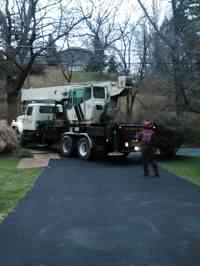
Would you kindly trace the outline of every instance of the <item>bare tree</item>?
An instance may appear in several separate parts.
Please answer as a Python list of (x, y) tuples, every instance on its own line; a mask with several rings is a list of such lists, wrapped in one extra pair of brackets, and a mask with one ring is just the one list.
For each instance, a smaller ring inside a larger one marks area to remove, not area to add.
[[(46, 4), (41, 0), (5, 0), (5, 4), (0, 7), (0, 48), (2, 55), (3, 64), (0, 66), (4, 69), (5, 88), (5, 92), (7, 96), (8, 110), (8, 118), (11, 119), (16, 116), (16, 104), (16, 98), (26, 79), (31, 70), (36, 58), (42, 55), (47, 48), (52, 45), (53, 46), (56, 41), (60, 40), (71, 33), (83, 20), (87, 18), (88, 14), (84, 14), (84, 16), (76, 9), (68, 7), (65, 8), (65, 13), (61, 13), (60, 8), (61, 4), (63, 9), (62, 0), (49, 0)], [(50, 44), (48, 41), (49, 32), (53, 37)], [(70, 6), (70, 1), (65, 5)]]
[(71, 83), (73, 75), (73, 64), (72, 61), (70, 65), (65, 65), (61, 63), (60, 66), (61, 72), (63, 76), (67, 82), (67, 83)]
[(141, 39), (137, 41), (140, 49), (138, 50), (138, 54), (134, 56), (138, 57), (135, 59), (138, 61), (134, 67), (134, 76), (135, 82), (133, 86), (129, 88), (128, 92), (127, 93), (126, 103), (127, 111), (126, 109), (127, 114), (127, 118), (130, 120), (131, 119), (135, 101), (140, 88), (145, 77), (145, 75), (147, 71), (147, 67), (148, 49), (150, 44), (148, 31), (147, 30), (146, 22), (147, 21), (143, 20), (143, 23), (139, 24), (141, 29), (141, 33), (139, 34)]
[(137, 29), (143, 19), (143, 18), (138, 19), (136, 23), (131, 21), (130, 16), (125, 22), (120, 24), (119, 27), (120, 34), (121, 36), (119, 40), (113, 46), (113, 48), (116, 52), (119, 58), (120, 68), (121, 66), (121, 72), (125, 74), (126, 75), (130, 73), (133, 60), (135, 56), (135, 51), (134, 53), (135, 47), (136, 38), (137, 32), (138, 34)]
[[(67, 82), (67, 83), (71, 83), (73, 74), (74, 59), (73, 56), (71, 56), (69, 61), (67, 64), (62, 62), (62, 61), (61, 59), (60, 66), (61, 72), (63, 76)], [(67, 47), (69, 50), (70, 46), (70, 42), (68, 38), (67, 37), (66, 35), (66, 41)], [(64, 46), (65, 48), (65, 45)], [(60, 51), (61, 53), (61, 50)]]
[[(106, 50), (113, 46), (115, 42), (121, 38), (121, 32), (117, 26), (116, 19), (117, 14), (120, 7), (121, 3), (117, 3), (114, 7), (112, 1), (103, 1), (101, 0), (98, 7), (95, 2), (91, 1), (93, 6), (93, 13), (91, 17), (89, 17), (85, 21), (87, 29), (86, 36), (91, 40), (90, 44), (92, 48), (94, 56), (91, 60), (89, 67), (89, 70), (102, 72), (105, 67), (106, 56), (105, 54)], [(85, 10), (82, 4), (81, 8), (83, 17), (85, 17)]]
[(169, 39), (166, 35), (164, 35), (150, 15), (146, 8), (141, 0), (137, 0), (145, 15), (153, 27), (155, 31), (165, 45), (169, 48), (170, 52), (171, 59), (173, 71), (172, 75), (174, 83), (175, 97), (175, 101), (177, 117), (180, 118), (182, 111), (186, 110), (197, 113), (200, 113), (200, 109), (195, 107), (191, 102), (188, 96), (188, 92), (183, 80), (183, 76), (188, 74), (184, 72), (183, 63), (182, 61), (184, 56), (181, 52), (182, 50), (182, 46), (184, 42), (184, 37), (183, 30), (185, 26), (182, 19), (185, 15), (185, 13), (180, 14), (180, 11), (183, 7), (185, 1), (171, 0), (172, 17), (171, 21), (172, 25), (173, 38)]

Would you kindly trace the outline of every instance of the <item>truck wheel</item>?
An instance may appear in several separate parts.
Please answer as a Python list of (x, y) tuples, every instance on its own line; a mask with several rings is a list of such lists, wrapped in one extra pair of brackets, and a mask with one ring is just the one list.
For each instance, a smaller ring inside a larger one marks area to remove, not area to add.
[(176, 156), (177, 149), (176, 148), (172, 148), (174, 149), (171, 149), (167, 151), (166, 151), (165, 155), (167, 156), (165, 157), (171, 158), (175, 156)]
[(176, 155), (177, 149), (175, 148), (169, 148), (171, 149), (161, 150), (160, 148), (160, 152), (161, 156), (168, 158), (174, 157)]
[(21, 135), (17, 127), (13, 128), (13, 129), (15, 132), (17, 139), (18, 143), (22, 142), (21, 141), (22, 133)]
[(125, 158), (128, 157), (129, 153), (130, 152), (124, 152), (122, 156)]
[(92, 150), (92, 159), (104, 159), (106, 158), (108, 153), (106, 144), (102, 143), (97, 144), (99, 145), (94, 145), (94, 148)]
[(78, 141), (77, 146), (78, 154), (79, 158), (83, 159), (84, 160), (88, 160), (90, 159), (92, 154), (92, 150), (91, 150), (89, 142), (87, 138), (82, 138)]
[(26, 139), (24, 137), (22, 132), (22, 134), (20, 138), (19, 142), (22, 148), (23, 146), (25, 148), (26, 147), (28, 143)]
[(63, 137), (61, 144), (61, 154), (65, 157), (72, 157), (74, 150), (74, 142), (71, 136), (67, 135), (68, 136)]

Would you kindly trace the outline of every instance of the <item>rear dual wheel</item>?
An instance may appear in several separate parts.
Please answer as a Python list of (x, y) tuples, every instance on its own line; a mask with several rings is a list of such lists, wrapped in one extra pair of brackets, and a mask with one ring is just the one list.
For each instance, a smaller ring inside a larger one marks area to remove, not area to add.
[(74, 141), (71, 136), (67, 135), (68, 136), (64, 136), (61, 143), (61, 154), (65, 157), (72, 157), (74, 152)]
[(84, 159), (82, 160), (87, 160), (91, 159), (92, 155), (92, 149), (88, 139), (84, 137), (82, 138), (80, 138), (77, 144), (77, 149), (79, 158)]
[(77, 149), (79, 158), (84, 160), (97, 159), (101, 159), (105, 158), (107, 154), (107, 150), (105, 144), (102, 143), (100, 144), (93, 145), (93, 147), (91, 147), (91, 143), (90, 143), (88, 138), (84, 137), (80, 139), (77, 144)]
[(63, 138), (61, 146), (61, 152), (64, 157), (71, 157), (75, 154), (77, 153), (80, 159), (85, 160), (89, 160), (95, 157), (105, 157), (106, 151), (105, 153), (105, 149), (98, 151), (96, 149), (92, 148), (88, 138), (84, 137), (80, 138), (77, 142), (72, 136), (68, 135)]
[(77, 151), (79, 158), (80, 158), (84, 160), (88, 160), (91, 158), (92, 152), (90, 144), (87, 138), (84, 137), (79, 139), (77, 143), (76, 142), (74, 138), (73, 140), (73, 137), (69, 135), (67, 135), (63, 137), (61, 144), (61, 154), (65, 157), (72, 157)]

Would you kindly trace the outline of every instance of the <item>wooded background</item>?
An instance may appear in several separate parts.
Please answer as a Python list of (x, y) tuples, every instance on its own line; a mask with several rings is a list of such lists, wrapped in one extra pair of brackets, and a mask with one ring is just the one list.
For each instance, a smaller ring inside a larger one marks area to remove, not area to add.
[[(196, 130), (199, 126), (200, 100), (200, 0), (169, 0), (168, 5), (168, 11), (165, 17), (160, 17), (161, 11), (159, 5), (159, 0), (146, 1), (138, 0), (132, 1), (132, 5), (127, 6), (127, 13), (122, 17), (122, 6), (124, 1), (117, 0), (113, 1), (95, 0), (74, 2), (65, 0), (51, 0), (45, 3), (41, 0), (1, 0), (0, 13), (0, 102), (1, 116), (11, 120), (16, 114), (17, 98), (22, 87), (37, 87), (61, 85), (75, 81), (115, 79), (119, 74), (132, 75), (135, 81), (134, 87), (130, 91), (127, 98), (121, 101), (121, 107), (129, 119), (136, 120), (150, 117), (169, 123), (179, 123), (185, 128)], [(87, 60), (81, 60), (82, 56), (75, 57), (74, 50), (81, 52), (85, 52)], [(80, 69), (81, 64), (81, 74), (74, 70)]]

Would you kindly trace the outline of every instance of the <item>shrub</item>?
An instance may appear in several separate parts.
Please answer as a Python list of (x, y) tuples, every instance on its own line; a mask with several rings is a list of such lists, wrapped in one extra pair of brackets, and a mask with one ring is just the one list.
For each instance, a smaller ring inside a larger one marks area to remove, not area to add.
[(200, 131), (197, 127), (196, 129), (194, 128), (185, 128), (184, 133), (184, 143), (187, 145), (196, 146), (200, 146)]
[(10, 152), (15, 150), (17, 146), (17, 139), (16, 135), (14, 131), (8, 124), (6, 120), (1, 120), (0, 123), (0, 152)]

